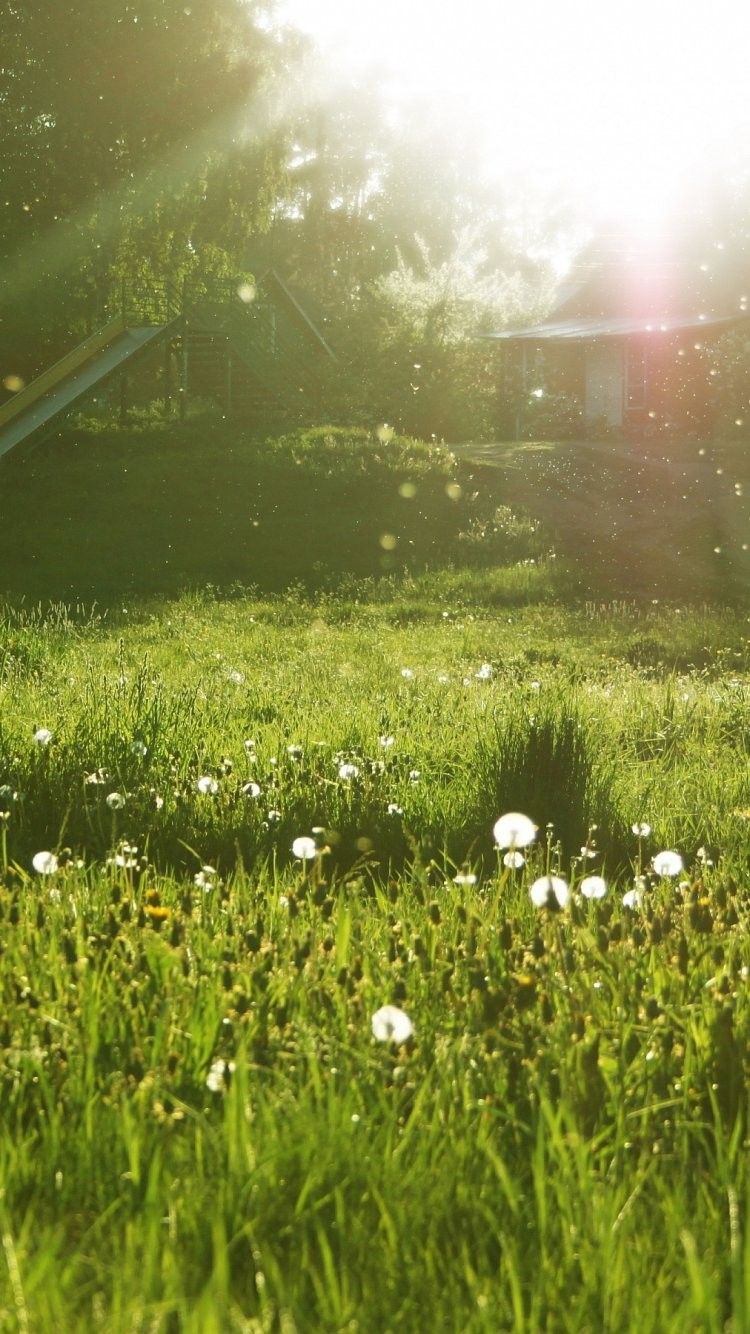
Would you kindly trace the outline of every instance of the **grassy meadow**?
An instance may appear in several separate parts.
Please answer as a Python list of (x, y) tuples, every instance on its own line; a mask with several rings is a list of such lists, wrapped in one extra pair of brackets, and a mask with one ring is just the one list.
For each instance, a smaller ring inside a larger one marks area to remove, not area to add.
[[(574, 597), (583, 569), (550, 554), (545, 526), (505, 511), (503, 492), (472, 491), (473, 464), (401, 441), (391, 454), (359, 437), (337, 454), (323, 433), (231, 458), (225, 523), (215, 471), (195, 472), (168, 434), (144, 441), (123, 438), (92, 474), (75, 459), (57, 489), (43, 453), (8, 473), (2, 500), (7, 602), (0, 614), (0, 979), (0, 1331), (155, 1332), (536, 1331), (742, 1334), (750, 1325), (750, 1185), (747, 1172), (750, 927), (750, 621), (741, 605), (692, 600)], [(494, 822), (516, 810), (532, 818), (538, 835), (524, 848), (495, 847)], [(111, 486), (128, 453), (128, 500)], [(274, 502), (264, 557), (253, 543)], [(665, 850), (680, 856), (660, 874), (652, 859)], [(213, 588), (196, 588), (203, 555)], [(379, 1010), (397, 1006), (391, 1038)], [(286, 554), (285, 588), (272, 553)]]

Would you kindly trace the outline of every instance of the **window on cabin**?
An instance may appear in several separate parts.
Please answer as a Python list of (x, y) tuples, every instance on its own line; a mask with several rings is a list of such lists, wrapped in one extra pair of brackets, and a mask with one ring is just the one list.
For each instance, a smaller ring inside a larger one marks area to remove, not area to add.
[(627, 409), (634, 410), (645, 409), (646, 405), (647, 377), (647, 366), (646, 349), (642, 346), (631, 344), (627, 347), (625, 399)]

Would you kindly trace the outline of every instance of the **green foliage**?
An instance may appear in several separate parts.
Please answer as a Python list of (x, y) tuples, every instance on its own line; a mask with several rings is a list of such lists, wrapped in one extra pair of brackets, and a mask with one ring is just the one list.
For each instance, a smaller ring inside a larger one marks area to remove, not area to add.
[[(750, 1035), (747, 869), (747, 632), (743, 619), (685, 609), (673, 617), (672, 656), (705, 663), (679, 677), (628, 663), (629, 646), (664, 635), (661, 613), (626, 607), (580, 612), (535, 605), (508, 618), (472, 599), (465, 571), (462, 605), (444, 577), (391, 589), (394, 605), (366, 599), (223, 601), (202, 594), (157, 607), (130, 603), (114, 623), (64, 612), (6, 611), (0, 624), (0, 906), (3, 943), (0, 1097), (3, 1246), (0, 1305), (8, 1329), (216, 1331), (248, 1327), (411, 1329), (454, 1327), (470, 1331), (631, 1329), (636, 1294), (652, 1293), (637, 1320), (645, 1334), (747, 1326), (747, 1053)], [(603, 903), (580, 897), (579, 878), (602, 864), (578, 856), (578, 829), (599, 816), (598, 849), (624, 823), (625, 864)], [(505, 800), (523, 801), (542, 828), (524, 869), (506, 871), (491, 846), (491, 826)], [(527, 886), (546, 870), (570, 875), (575, 897), (563, 914), (532, 909)], [(400, 1005), (415, 1025), (403, 1047), (373, 1040), (370, 1019), (383, 1003)], [(687, 862), (683, 886), (649, 874), (650, 855), (661, 847), (678, 847)], [(330, 849), (304, 865), (291, 857), (291, 840), (320, 824)], [(647, 877), (642, 908), (630, 911), (619, 900), (637, 872)], [(45, 847), (59, 853), (57, 872), (33, 874), (30, 857)], [(475, 884), (444, 852), (462, 844)], [(628, 828), (646, 818), (655, 832), (639, 841)], [(197, 776), (216, 776), (217, 793), (198, 793)], [(567, 820), (572, 860), (556, 846)], [(40, 725), (54, 733), (48, 745), (32, 740)], [(545, 817), (560, 821), (545, 840)]]

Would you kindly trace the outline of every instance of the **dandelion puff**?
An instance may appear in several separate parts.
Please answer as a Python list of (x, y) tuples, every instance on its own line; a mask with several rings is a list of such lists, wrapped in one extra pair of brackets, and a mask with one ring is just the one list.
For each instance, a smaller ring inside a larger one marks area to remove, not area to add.
[(395, 743), (395, 737), (391, 735), (381, 735), (379, 738), (379, 743), (382, 749), (390, 749)]
[(453, 878), (453, 883), (461, 887), (469, 887), (474, 886), (477, 882), (477, 875), (472, 872), (460, 872), (455, 876)]
[(49, 746), (53, 739), (53, 734), (51, 730), (45, 727), (40, 727), (34, 732), (33, 737), (34, 742), (40, 747), (45, 748)]
[(256, 800), (261, 794), (261, 790), (260, 785), (253, 781), (249, 781), (243, 785), (241, 790), (244, 795)]
[(236, 685), (240, 685), (244, 684), (245, 678), (243, 673), (238, 670), (232, 670), (229, 674), (229, 678), (230, 682)]
[(287, 753), (292, 760), (299, 762), (303, 756), (303, 748), (298, 744), (292, 744), (287, 747)]
[(206, 1079), (206, 1085), (210, 1091), (224, 1093), (229, 1087), (232, 1076), (236, 1068), (236, 1063), (219, 1058), (212, 1063)]
[(112, 791), (106, 798), (106, 803), (109, 809), (114, 810), (122, 809), (125, 804), (125, 796), (117, 791)]
[(245, 739), (243, 744), (245, 750), (248, 755), (254, 755), (256, 748), (256, 743), (254, 739), (249, 738)]
[(408, 778), (411, 783), (416, 783), (420, 780), (421, 776), (421, 771), (418, 769), (412, 769), (409, 773)]
[(58, 869), (59, 864), (58, 857), (53, 853), (49, 851), (39, 851), (32, 857), (32, 865), (34, 870), (41, 875), (47, 875), (54, 874)]
[(493, 668), (490, 663), (484, 662), (474, 675), (477, 680), (484, 681), (491, 680), (493, 676)]
[(197, 888), (200, 888), (207, 892), (214, 888), (217, 872), (211, 865), (204, 865), (194, 876), (194, 883)]
[(654, 870), (657, 875), (665, 877), (671, 877), (680, 874), (684, 869), (684, 865), (683, 860), (679, 853), (671, 850), (667, 850), (657, 853), (652, 860), (652, 865)]
[(414, 679), (414, 673), (413, 669), (406, 667), (402, 668), (400, 673), (403, 679), (408, 680)]
[(525, 847), (532, 843), (536, 837), (537, 827), (527, 816), (516, 812), (511, 812), (500, 817), (493, 827), (493, 833), (496, 847), (500, 849), (512, 849)]
[(203, 795), (217, 795), (219, 788), (218, 781), (213, 777), (209, 775), (202, 775), (196, 782), (196, 788), (199, 793)]
[(504, 854), (502, 861), (505, 867), (513, 869), (519, 869), (525, 865), (525, 857), (520, 851), (514, 850), (510, 850)]
[(640, 838), (644, 838), (649, 836), (651, 832), (651, 826), (645, 822), (637, 822), (632, 824), (631, 828), (633, 833)]
[(547, 875), (537, 879), (530, 887), (529, 895), (534, 906), (539, 908), (550, 907), (564, 909), (568, 903), (570, 892), (567, 881), (557, 875)]
[(143, 758), (147, 755), (148, 748), (144, 742), (139, 739), (135, 739), (131, 744), (130, 750), (133, 755), (139, 758)]
[(266, 819), (267, 823), (270, 825), (278, 824), (282, 819), (281, 812), (276, 809), (272, 809), (267, 812)]
[(403, 808), (395, 802), (392, 802), (387, 804), (387, 815), (394, 817), (399, 817), (403, 815)]
[(404, 1011), (394, 1005), (385, 1005), (376, 1011), (372, 1016), (371, 1023), (372, 1032), (375, 1039), (381, 1042), (389, 1042), (400, 1045), (409, 1040), (414, 1031), (412, 1021)]
[(294, 839), (292, 846), (292, 852), (295, 858), (303, 861), (303, 862), (314, 859), (317, 854), (317, 848), (314, 838), (307, 836), (301, 836)]
[(643, 898), (643, 890), (640, 886), (635, 886), (623, 894), (622, 899), (622, 905), (630, 910), (634, 910), (640, 906)]
[(350, 763), (342, 763), (338, 769), (338, 775), (341, 780), (346, 781), (350, 781), (356, 779), (360, 774), (360, 769), (356, 764)]
[(607, 881), (603, 877), (596, 875), (592, 875), (586, 877), (581, 880), (579, 887), (581, 893), (585, 898), (598, 900), (604, 898), (608, 891)]

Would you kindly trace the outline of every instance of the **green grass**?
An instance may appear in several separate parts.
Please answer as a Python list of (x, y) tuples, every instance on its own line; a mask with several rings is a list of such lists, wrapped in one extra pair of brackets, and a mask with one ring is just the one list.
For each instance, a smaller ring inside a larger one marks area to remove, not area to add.
[[(552, 566), (525, 566), (360, 583), (315, 599), (192, 595), (161, 604), (132, 603), (97, 620), (56, 611), (6, 610), (0, 631), (2, 1007), (0, 1019), (0, 1330), (133, 1331), (319, 1330), (591, 1331), (745, 1331), (750, 1323), (747, 1137), (750, 800), (749, 623), (727, 610), (554, 603)], [(524, 869), (505, 869), (491, 845), (493, 820), (515, 807), (541, 827)], [(570, 877), (574, 900), (562, 914), (532, 909), (527, 886), (548, 869)], [(387, 1001), (410, 1014), (415, 1037), (400, 1049), (373, 1041), (370, 1016)], [(649, 876), (650, 856), (660, 848), (679, 848), (687, 868), (679, 883)], [(291, 840), (318, 828), (328, 850), (306, 867), (292, 858)], [(610, 897), (590, 903), (575, 888), (592, 868), (610, 876)], [(54, 876), (34, 875), (31, 857), (44, 848), (61, 858)], [(620, 902), (639, 870), (649, 881), (639, 910)], [(224, 1093), (205, 1082), (216, 1060), (236, 1065)], [(646, 819), (654, 833), (639, 843), (630, 826)], [(199, 776), (216, 778), (214, 796), (196, 790)], [(32, 740), (39, 726), (53, 731), (48, 747)]]

